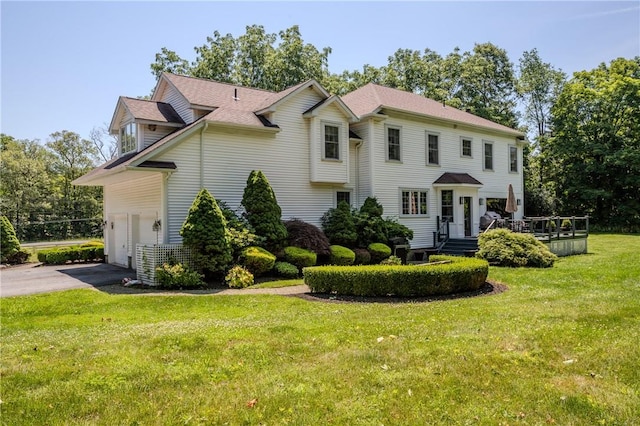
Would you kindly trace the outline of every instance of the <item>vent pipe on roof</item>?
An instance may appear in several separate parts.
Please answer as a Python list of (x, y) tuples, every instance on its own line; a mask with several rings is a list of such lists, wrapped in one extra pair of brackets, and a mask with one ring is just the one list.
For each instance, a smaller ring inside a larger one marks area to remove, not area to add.
[(238, 95), (238, 89), (236, 88), (234, 88), (234, 95), (233, 97), (234, 101), (238, 101), (239, 100)]

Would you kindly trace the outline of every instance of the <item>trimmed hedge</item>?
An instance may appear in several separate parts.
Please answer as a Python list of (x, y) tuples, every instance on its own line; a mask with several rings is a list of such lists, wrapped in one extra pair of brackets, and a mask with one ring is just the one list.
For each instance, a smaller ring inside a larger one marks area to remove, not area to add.
[(269, 271), (273, 268), (277, 257), (262, 247), (252, 246), (242, 250), (238, 261), (255, 276), (257, 276)]
[(440, 295), (477, 290), (484, 284), (488, 274), (489, 267), (488, 262), (480, 259), (438, 255), (430, 258), (438, 264), (406, 265), (333, 266), (324, 266), (305, 268), (304, 273), (304, 281), (310, 288), (312, 293), (334, 293), (340, 295), (369, 296), (389, 296), (412, 297)]
[(89, 262), (96, 261), (100, 262), (104, 261), (104, 247), (92, 244), (90, 245), (63, 247), (42, 250), (37, 253), (38, 260), (46, 264), (64, 264), (68, 262), (73, 262), (80, 261)]
[(338, 245), (330, 245), (330, 264), (335, 265), (352, 265), (355, 260), (355, 253), (348, 248)]
[(296, 266), (301, 269), (305, 267), (309, 267), (315, 265), (317, 261), (317, 255), (312, 251), (297, 247), (289, 246), (284, 249), (284, 258), (287, 262), (292, 264)]
[(391, 248), (385, 244), (381, 243), (371, 243), (367, 248), (371, 255), (371, 263), (378, 263), (387, 258), (392, 254)]

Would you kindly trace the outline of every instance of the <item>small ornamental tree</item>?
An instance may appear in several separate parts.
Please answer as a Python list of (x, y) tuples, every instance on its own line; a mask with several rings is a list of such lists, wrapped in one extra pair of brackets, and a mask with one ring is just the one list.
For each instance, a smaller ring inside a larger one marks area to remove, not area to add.
[(180, 233), (183, 238), (183, 244), (191, 249), (195, 267), (208, 277), (217, 276), (223, 273), (232, 261), (232, 250), (230, 244), (230, 235), (226, 225), (226, 221), (216, 201), (206, 188), (203, 188), (196, 197), (181, 228)]
[(284, 247), (287, 237), (287, 230), (281, 220), (281, 209), (277, 202), (275, 194), (263, 172), (254, 170), (249, 175), (241, 203), (245, 209), (245, 215), (248, 221), (254, 229), (257, 235), (265, 238), (265, 247), (270, 251), (274, 252)]
[(9, 258), (15, 254), (20, 251), (20, 244), (14, 229), (12, 225), (6, 216), (2, 215), (0, 218), (0, 242), (1, 258), (1, 262), (6, 262)]

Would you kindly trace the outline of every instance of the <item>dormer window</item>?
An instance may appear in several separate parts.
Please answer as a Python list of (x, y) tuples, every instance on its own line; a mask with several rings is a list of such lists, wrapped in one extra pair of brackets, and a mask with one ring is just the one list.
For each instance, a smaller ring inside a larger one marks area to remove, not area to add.
[(125, 154), (137, 150), (136, 135), (136, 127), (135, 123), (131, 122), (121, 127), (120, 132), (120, 153)]

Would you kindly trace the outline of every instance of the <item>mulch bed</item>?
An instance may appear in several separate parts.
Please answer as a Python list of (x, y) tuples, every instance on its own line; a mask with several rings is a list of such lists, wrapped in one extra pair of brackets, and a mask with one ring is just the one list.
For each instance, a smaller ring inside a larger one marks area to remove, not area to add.
[(372, 297), (311, 293), (306, 293), (291, 295), (293, 297), (297, 297), (305, 300), (312, 301), (335, 303), (418, 303), (450, 300), (482, 296), (497, 295), (509, 289), (506, 285), (495, 281), (487, 281), (480, 289), (473, 291), (446, 295), (419, 297), (397, 297), (393, 296), (383, 297)]

